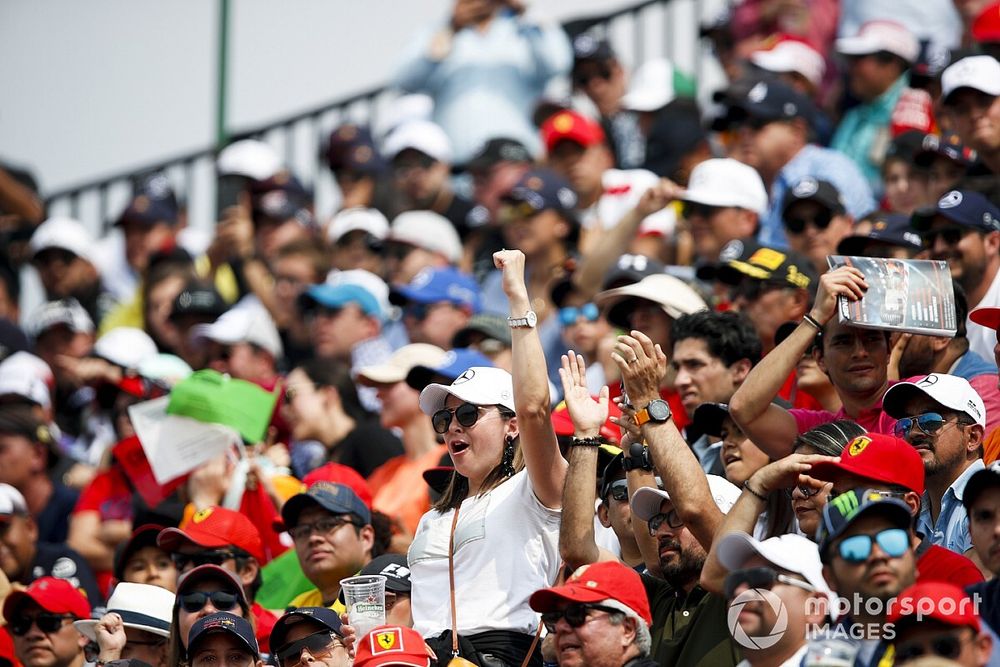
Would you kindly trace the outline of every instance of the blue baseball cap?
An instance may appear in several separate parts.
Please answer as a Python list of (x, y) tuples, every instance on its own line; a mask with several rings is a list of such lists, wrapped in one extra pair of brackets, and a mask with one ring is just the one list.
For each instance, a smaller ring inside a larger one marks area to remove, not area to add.
[(935, 217), (940, 216), (959, 225), (973, 228), (985, 232), (1000, 231), (1000, 210), (983, 195), (970, 190), (951, 190), (943, 195), (934, 207), (920, 210), (913, 214), (912, 225), (919, 233), (929, 230)]
[(211, 634), (226, 633), (236, 638), (251, 654), (255, 660), (260, 658), (260, 651), (250, 621), (229, 612), (216, 612), (202, 618), (195, 622), (190, 631), (187, 653), (189, 657), (193, 655), (199, 642)]
[(328, 607), (299, 607), (286, 613), (278, 619), (271, 631), (269, 642), (272, 652), (276, 654), (288, 643), (287, 638), (290, 627), (300, 622), (311, 621), (324, 627), (338, 636), (343, 638), (342, 624), (338, 613)]
[(549, 169), (536, 169), (526, 172), (507, 194), (501, 199), (506, 203), (525, 204), (535, 213), (550, 209), (570, 218), (574, 217), (574, 211), (578, 205), (579, 201), (576, 193), (565, 179)]
[(418, 391), (422, 391), (425, 387), (445, 377), (447, 383), (451, 383), (467, 370), (473, 367), (494, 367), (493, 361), (477, 350), (469, 348), (457, 348), (449, 351), (438, 366), (432, 367), (418, 365), (411, 369), (407, 375), (406, 380), (407, 384)]
[(291, 528), (296, 525), (301, 512), (309, 506), (318, 506), (334, 514), (352, 514), (362, 521), (362, 525), (370, 524), (371, 520), (370, 510), (352, 489), (345, 485), (331, 482), (321, 481), (315, 483), (304, 492), (290, 498), (281, 509), (282, 520), (286, 528)]
[(179, 205), (175, 194), (166, 176), (161, 173), (154, 173), (144, 178), (135, 184), (135, 194), (116, 222), (116, 226), (131, 222), (135, 222), (146, 225), (152, 225), (163, 222), (173, 225), (179, 221)]
[(300, 309), (306, 311), (319, 307), (331, 309), (339, 309), (351, 303), (358, 305), (364, 314), (378, 317), (382, 317), (382, 310), (375, 296), (359, 285), (350, 283), (343, 283), (338, 285), (320, 284), (310, 286), (299, 298)]
[(919, 235), (911, 226), (909, 217), (901, 214), (880, 211), (863, 218), (872, 222), (871, 231), (867, 234), (855, 234), (848, 236), (841, 240), (837, 247), (837, 254), (856, 256), (863, 254), (864, 249), (870, 241), (876, 241), (888, 245), (907, 249), (915, 252), (923, 249), (923, 244)]
[(437, 269), (426, 268), (417, 273), (408, 285), (395, 287), (390, 292), (389, 301), (395, 305), (405, 305), (410, 302), (429, 304), (448, 302), (454, 305), (467, 307), (475, 314), (480, 310), (480, 293), (478, 285), (472, 277), (451, 267)]
[(882, 495), (876, 491), (857, 488), (830, 499), (823, 510), (820, 524), (817, 530), (817, 540), (822, 561), (829, 562), (828, 551), (833, 542), (838, 538), (860, 517), (872, 513), (881, 513), (899, 528), (908, 529), (912, 526), (913, 519), (910, 508), (905, 502), (896, 498)]
[(386, 163), (379, 153), (371, 133), (367, 127), (348, 123), (337, 127), (331, 134), (324, 152), (327, 163), (331, 170), (335, 172), (343, 169), (347, 169), (366, 174), (376, 174), (386, 169)]

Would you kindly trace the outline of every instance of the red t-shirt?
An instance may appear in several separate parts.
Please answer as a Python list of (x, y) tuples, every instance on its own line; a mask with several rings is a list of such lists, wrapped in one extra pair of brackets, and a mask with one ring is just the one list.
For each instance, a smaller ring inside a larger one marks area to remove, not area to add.
[[(88, 511), (97, 512), (101, 521), (114, 520), (129, 521), (133, 520), (132, 489), (120, 465), (116, 461), (108, 470), (98, 473), (94, 478), (82, 491), (72, 514)], [(95, 571), (94, 574), (100, 589), (105, 596), (109, 595), (113, 582), (113, 574), (110, 570)]]
[(269, 636), (279, 617), (272, 612), (264, 608), (259, 604), (254, 602), (251, 608), (251, 612), (256, 622), (256, 638), (260, 649), (262, 653), (270, 653), (269, 640)]

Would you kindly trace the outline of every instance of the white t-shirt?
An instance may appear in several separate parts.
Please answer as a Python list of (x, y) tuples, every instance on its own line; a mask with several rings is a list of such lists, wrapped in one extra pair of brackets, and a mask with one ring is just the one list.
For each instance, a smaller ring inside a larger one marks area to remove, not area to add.
[[(994, 359), (993, 349), (997, 341), (997, 331), (987, 328), (973, 322), (969, 319), (967, 323), (967, 336), (971, 350), (989, 361)], [(998, 272), (980, 303), (970, 310), (982, 307), (1000, 307), (1000, 270)]]
[[(602, 176), (603, 193), (595, 205), (581, 214), (581, 224), (586, 229), (593, 229), (599, 221), (604, 230), (615, 228), (628, 211), (635, 207), (644, 193), (659, 182), (660, 178), (650, 171), (641, 169), (625, 170), (612, 169), (604, 172)], [(654, 233), (666, 236), (672, 235), (676, 221), (674, 210), (670, 206), (645, 218), (639, 226), (639, 235)]]
[[(470, 635), (489, 630), (511, 630), (531, 634), (536, 631), (539, 617), (528, 605), (528, 599), (536, 590), (553, 585), (560, 565), (558, 542), (561, 511), (545, 508), (534, 495), (526, 469), (484, 495), (467, 499), (462, 503), (455, 535), (455, 571), (457, 626), (460, 635)], [(411, 606), (414, 629), (425, 637), (434, 637), (451, 628), (448, 557), (453, 510), (442, 513), (432, 510), (423, 515), (407, 555), (411, 575)]]

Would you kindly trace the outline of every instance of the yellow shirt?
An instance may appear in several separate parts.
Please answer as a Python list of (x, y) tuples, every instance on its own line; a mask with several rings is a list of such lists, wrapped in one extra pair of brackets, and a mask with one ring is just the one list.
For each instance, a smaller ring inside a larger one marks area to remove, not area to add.
[[(289, 608), (308, 607), (319, 607), (324, 606), (323, 603), (322, 595), (318, 589), (314, 589), (301, 594), (293, 599), (288, 606)], [(347, 608), (338, 598), (329, 608), (340, 614), (345, 613)]]

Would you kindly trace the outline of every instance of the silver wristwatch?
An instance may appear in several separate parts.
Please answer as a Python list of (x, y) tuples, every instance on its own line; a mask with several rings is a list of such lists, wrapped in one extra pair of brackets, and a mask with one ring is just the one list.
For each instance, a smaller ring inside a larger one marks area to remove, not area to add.
[(507, 318), (508, 324), (511, 328), (534, 328), (537, 323), (537, 317), (535, 312), (529, 309), (524, 316), (519, 318), (509, 317)]

